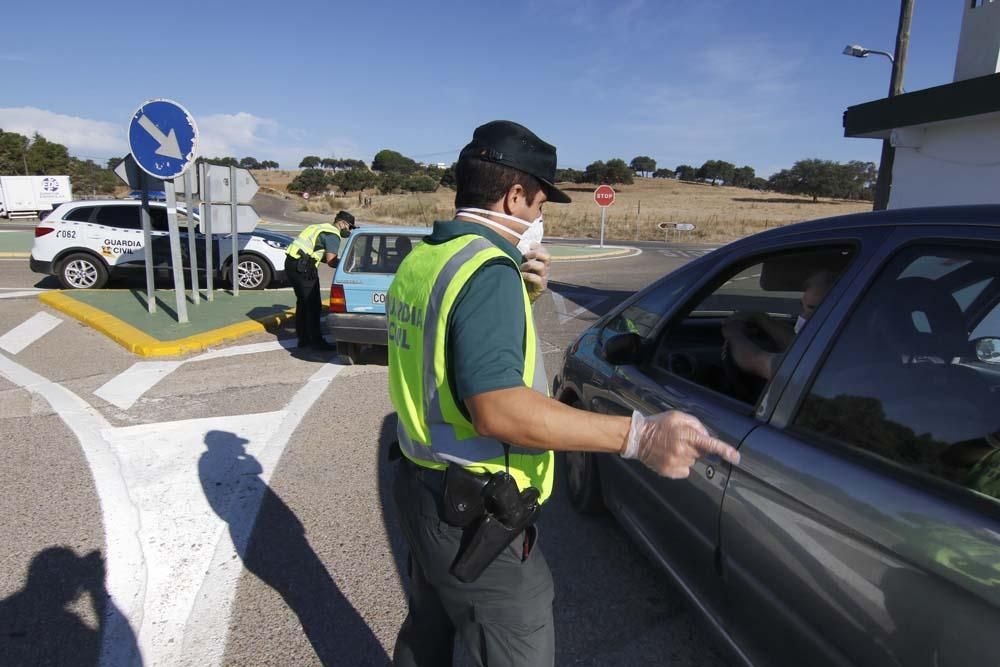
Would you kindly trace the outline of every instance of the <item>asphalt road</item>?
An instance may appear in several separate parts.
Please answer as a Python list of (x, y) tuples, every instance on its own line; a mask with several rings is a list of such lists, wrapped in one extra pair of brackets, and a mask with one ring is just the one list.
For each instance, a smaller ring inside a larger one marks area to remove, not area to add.
[[(0, 664), (12, 646), (43, 647), (44, 657), (72, 664), (125, 663), (141, 649), (145, 664), (235, 665), (386, 664), (405, 611), (405, 553), (388, 494), (392, 471), (384, 450), (393, 438), (394, 419), (386, 390), (386, 370), (377, 352), (363, 365), (341, 366), (337, 357), (288, 349), (290, 331), (258, 335), (223, 350), (180, 362), (141, 362), (104, 336), (40, 305), (31, 295), (4, 298), (4, 294), (56, 287), (54, 280), (29, 273), (26, 260), (0, 261), (0, 486), (0, 545), (0, 623), (33, 618), (16, 636), (0, 636)], [(727, 664), (693, 610), (608, 517), (581, 518), (568, 507), (560, 475), (557, 491), (541, 517), (541, 544), (556, 581), (557, 665)], [(655, 245), (628, 259), (555, 263), (551, 291), (535, 305), (550, 377), (577, 333), (632, 292), (705, 250)]]

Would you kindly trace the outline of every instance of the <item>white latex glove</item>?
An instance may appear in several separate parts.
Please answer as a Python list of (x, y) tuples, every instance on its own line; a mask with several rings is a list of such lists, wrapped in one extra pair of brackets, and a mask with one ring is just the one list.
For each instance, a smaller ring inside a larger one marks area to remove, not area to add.
[(520, 265), (521, 273), (530, 299), (533, 303), (546, 289), (551, 259), (549, 252), (541, 244), (535, 243), (527, 253), (523, 255), (524, 262)]
[(625, 450), (620, 454), (623, 458), (639, 460), (659, 475), (675, 479), (687, 479), (696, 460), (705, 455), (714, 454), (733, 464), (739, 464), (740, 456), (736, 449), (722, 441), (710, 436), (706, 428), (697, 418), (679, 411), (668, 411), (647, 417), (635, 410)]

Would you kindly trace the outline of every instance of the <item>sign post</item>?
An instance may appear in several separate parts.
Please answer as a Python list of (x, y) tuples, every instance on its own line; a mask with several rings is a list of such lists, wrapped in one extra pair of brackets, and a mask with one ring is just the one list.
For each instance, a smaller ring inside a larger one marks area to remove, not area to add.
[(163, 182), (146, 174), (138, 165), (132, 155), (128, 154), (119, 163), (114, 170), (115, 174), (133, 190), (140, 191), (142, 196), (141, 200), (140, 219), (144, 237), (143, 249), (147, 290), (147, 309), (150, 314), (155, 314), (156, 308), (154, 288), (153, 266), (149, 206), (149, 191), (163, 191)]
[[(167, 217), (178, 321), (185, 324), (188, 320), (184, 287), (182, 261), (176, 215), (176, 192), (174, 179), (184, 174), (197, 156), (198, 130), (193, 118), (184, 107), (170, 100), (154, 99), (143, 103), (132, 116), (128, 130), (130, 152), (139, 168), (151, 176), (163, 180), (166, 199)], [(152, 267), (150, 245), (147, 239), (146, 247), (147, 289), (151, 287), (149, 278)], [(144, 209), (148, 207), (148, 189), (143, 188)], [(144, 231), (148, 234), (148, 210), (143, 217)]]
[(181, 251), (176, 211), (176, 193), (173, 179), (164, 182), (165, 187), (167, 219), (171, 258), (171, 264), (175, 295), (176, 310), (179, 322), (184, 324), (188, 322)]
[[(202, 230), (207, 238), (208, 247), (211, 248), (212, 235), (231, 234), (231, 255), (230, 260), (233, 283), (232, 293), (237, 296), (239, 289), (239, 233), (249, 233), (255, 229), (260, 219), (250, 202), (260, 187), (251, 173), (246, 169), (203, 162), (201, 166), (202, 189), (200, 198), (201, 204)], [(222, 249), (222, 242), (220, 239), (220, 256), (224, 256)]]
[(207, 297), (210, 302), (214, 300), (214, 265), (213, 242), (211, 218), (211, 200), (206, 191), (206, 173), (210, 167), (207, 163), (201, 162), (198, 169), (199, 189), (201, 196), (201, 221), (204, 231), (206, 247), (206, 271)]
[(600, 185), (594, 192), (594, 199), (598, 206), (601, 207), (601, 226), (600, 247), (603, 248), (604, 244), (605, 231), (607, 208), (611, 206), (615, 200), (615, 190), (608, 185)]
[[(196, 226), (194, 222), (194, 201), (193, 190), (197, 190), (197, 172), (193, 179), (190, 169), (183, 174), (183, 185), (185, 197), (189, 255), (192, 296), (195, 305), (200, 304), (200, 288), (198, 278), (198, 266), (196, 234)], [(195, 172), (199, 171), (195, 163)]]
[(149, 199), (148, 176), (140, 171), (141, 205), (140, 217), (143, 234), (144, 257), (147, 294), (147, 309), (149, 314), (156, 314), (155, 290), (153, 269), (151, 223), (149, 208)]
[(230, 165), (229, 172), (231, 219), (230, 231), (232, 239), (231, 271), (232, 287), (232, 292), (234, 296), (238, 296), (239, 290), (239, 268), (238, 245), (238, 201), (236, 175), (237, 177), (237, 167)]

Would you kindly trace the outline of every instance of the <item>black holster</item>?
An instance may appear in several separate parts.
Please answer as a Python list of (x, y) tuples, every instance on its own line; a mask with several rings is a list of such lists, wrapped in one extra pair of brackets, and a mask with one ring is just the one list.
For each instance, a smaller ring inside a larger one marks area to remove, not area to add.
[[(504, 471), (489, 475), (488, 481), (479, 488), (479, 512), (477, 516), (463, 515), (465, 533), (462, 541), (462, 545), (450, 570), (453, 575), (465, 584), (476, 580), (504, 549), (536, 521), (540, 510), (538, 502), (539, 492), (534, 486), (520, 492), (513, 478)], [(452, 477), (452, 470), (456, 468), (468, 475), (473, 475), (456, 466), (450, 466), (448, 477)], [(445, 498), (446, 514), (451, 503), (446, 491)]]
[(483, 517), (485, 512), (484, 499), (482, 493), (483, 489), (488, 483), (490, 476), (473, 473), (455, 464), (449, 464), (445, 474), (443, 497), (443, 520), (450, 525), (461, 528), (467, 528)]

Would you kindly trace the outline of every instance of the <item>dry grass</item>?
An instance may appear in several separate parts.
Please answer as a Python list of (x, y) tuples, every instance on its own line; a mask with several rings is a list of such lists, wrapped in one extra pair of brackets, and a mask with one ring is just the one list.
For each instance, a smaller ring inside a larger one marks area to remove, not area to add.
[[(677, 240), (696, 242), (726, 242), (774, 227), (811, 219), (871, 210), (871, 203), (822, 199), (814, 203), (810, 198), (658, 179), (636, 179), (635, 185), (618, 187), (615, 204), (607, 211), (606, 238), (613, 240), (663, 240), (666, 234), (657, 227), (657, 223), (694, 223), (695, 231), (681, 234)], [(436, 220), (450, 218), (453, 211), (453, 191), (442, 188), (437, 192), (428, 194), (380, 195), (376, 192), (365, 193), (372, 201), (371, 207), (361, 208), (356, 194), (341, 198), (312, 199), (308, 203), (296, 197), (309, 211), (327, 213), (350, 207), (359, 218), (366, 221), (393, 224), (429, 224)], [(599, 238), (601, 214), (592, 197), (593, 185), (565, 184), (565, 188), (575, 201), (567, 205), (546, 205), (545, 210), (546, 235)], [(258, 182), (281, 192), (298, 172), (292, 171), (257, 172)]]

